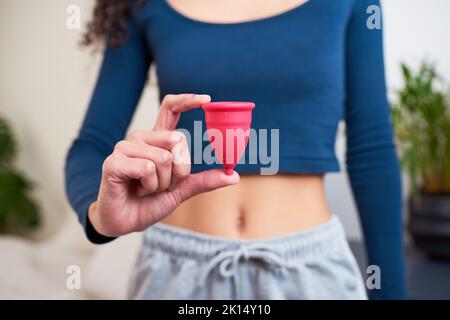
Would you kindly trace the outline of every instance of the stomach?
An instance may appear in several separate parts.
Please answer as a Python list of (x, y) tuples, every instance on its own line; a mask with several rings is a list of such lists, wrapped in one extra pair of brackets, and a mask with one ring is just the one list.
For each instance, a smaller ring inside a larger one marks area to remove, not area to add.
[(254, 239), (281, 236), (309, 229), (324, 223), (331, 217), (325, 194), (324, 181), (324, 175), (286, 174), (280, 174), (271, 176), (251, 175), (242, 175), (238, 184), (198, 195), (184, 202), (161, 222), (173, 226), (215, 236), (240, 239)]

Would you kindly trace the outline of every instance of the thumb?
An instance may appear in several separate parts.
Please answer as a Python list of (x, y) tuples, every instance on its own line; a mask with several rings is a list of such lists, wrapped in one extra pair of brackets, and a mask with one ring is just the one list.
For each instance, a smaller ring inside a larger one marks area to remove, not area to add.
[(239, 175), (235, 170), (232, 175), (226, 175), (224, 170), (214, 169), (190, 175), (182, 181), (170, 191), (178, 199), (180, 203), (197, 194), (214, 190), (223, 187), (236, 184), (239, 182)]

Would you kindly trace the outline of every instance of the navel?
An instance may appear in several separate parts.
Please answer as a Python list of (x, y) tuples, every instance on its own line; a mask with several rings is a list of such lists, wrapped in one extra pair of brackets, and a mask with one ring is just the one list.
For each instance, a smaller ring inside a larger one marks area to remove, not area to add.
[(236, 222), (236, 226), (238, 230), (238, 231), (242, 231), (245, 227), (245, 223), (246, 224), (244, 211), (241, 209), (240, 208), (239, 213)]

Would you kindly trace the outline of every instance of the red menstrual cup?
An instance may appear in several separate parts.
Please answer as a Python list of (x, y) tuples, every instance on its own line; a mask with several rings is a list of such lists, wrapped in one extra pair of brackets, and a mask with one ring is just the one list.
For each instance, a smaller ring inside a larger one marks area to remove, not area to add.
[(249, 137), (252, 115), (252, 111), (255, 107), (254, 102), (212, 102), (201, 105), (205, 113), (205, 119), (208, 136), (216, 158), (224, 165), (226, 175), (231, 175), (235, 166), (243, 155), (247, 146)]

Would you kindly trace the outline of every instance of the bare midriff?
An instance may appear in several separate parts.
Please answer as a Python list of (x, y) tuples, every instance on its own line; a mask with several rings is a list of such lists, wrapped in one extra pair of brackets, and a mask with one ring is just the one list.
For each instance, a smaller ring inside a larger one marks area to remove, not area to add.
[(279, 175), (272, 176), (250, 175), (242, 175), (238, 184), (195, 196), (181, 204), (172, 214), (165, 218), (162, 222), (174, 226), (211, 235), (241, 239), (251, 239), (280, 236), (309, 229), (324, 223), (331, 217), (325, 195), (323, 175)]

